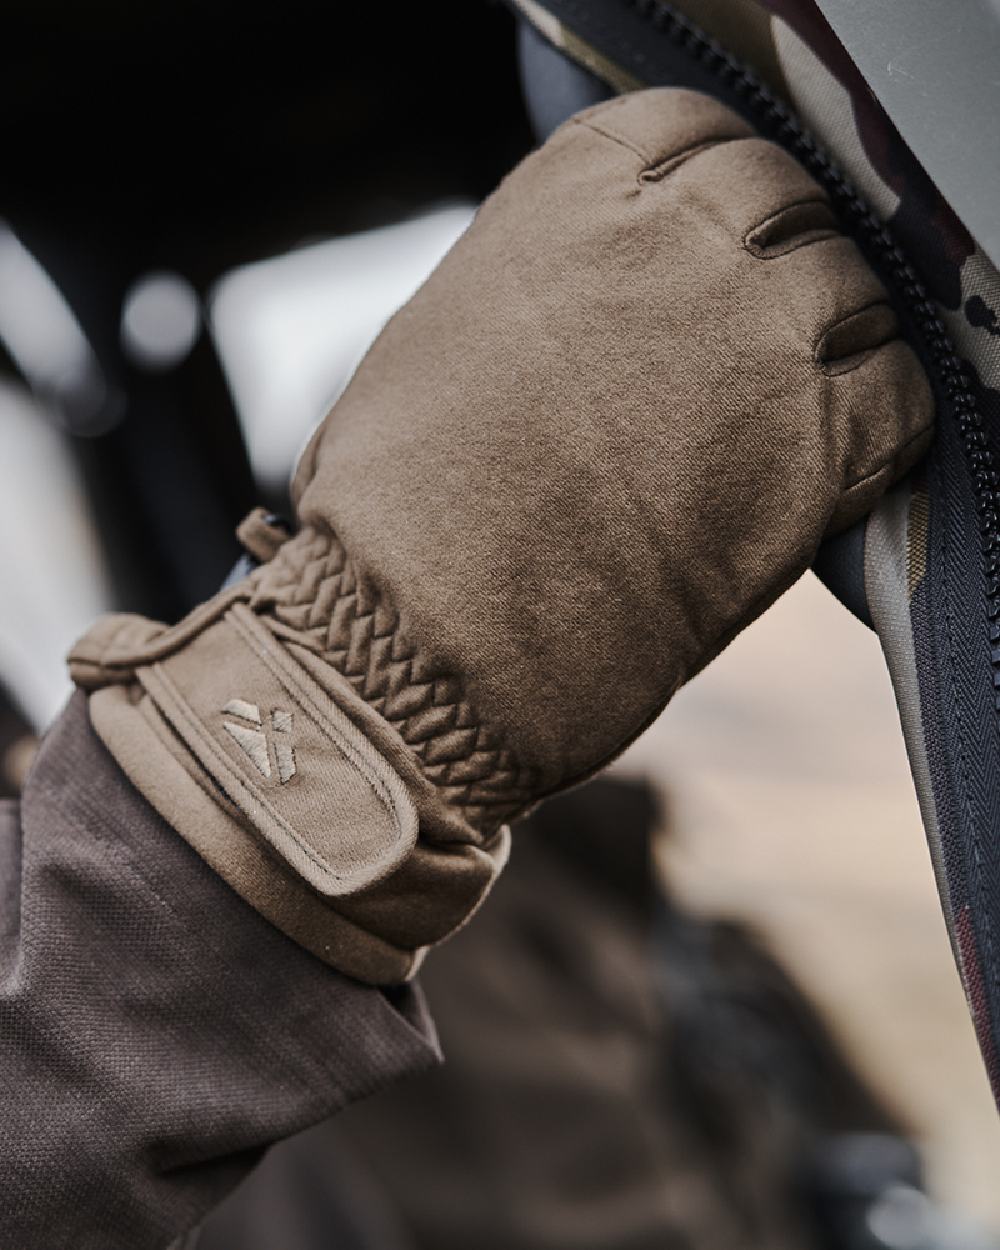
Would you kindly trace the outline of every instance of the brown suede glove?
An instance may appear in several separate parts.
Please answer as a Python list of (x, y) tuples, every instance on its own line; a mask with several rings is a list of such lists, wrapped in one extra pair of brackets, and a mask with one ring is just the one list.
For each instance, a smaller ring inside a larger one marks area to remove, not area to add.
[(387, 326), (305, 454), (293, 487), (301, 527), (255, 574), (169, 630), (129, 616), (99, 623), (70, 657), (76, 681), (93, 689), (93, 724), (137, 787), (239, 893), (294, 938), (347, 973), (379, 983), (408, 977), (425, 949), (459, 925), (482, 898), (506, 854), (504, 822), (609, 762), (656, 716), (675, 691), (803, 572), (824, 535), (859, 518), (928, 445), (933, 399), (916, 357), (900, 339), (882, 287), (836, 224), (821, 190), (790, 158), (709, 97), (672, 89), (640, 92), (575, 117), (507, 178), (420, 292)]

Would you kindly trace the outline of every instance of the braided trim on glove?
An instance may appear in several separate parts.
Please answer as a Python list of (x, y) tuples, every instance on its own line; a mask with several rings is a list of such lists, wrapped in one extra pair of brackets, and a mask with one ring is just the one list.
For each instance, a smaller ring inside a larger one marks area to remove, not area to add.
[(272, 561), (256, 572), (251, 606), (256, 612), (266, 611), (294, 633), (295, 638), (349, 680), (359, 696), (392, 725), (419, 760), (423, 771), (438, 788), (447, 804), (461, 808), (464, 818), (475, 828), (488, 832), (527, 807), (532, 795), (532, 773), (479, 717), (465, 696), (459, 679), (401, 636), (399, 614), (358, 575), (340, 540), (332, 532), (305, 526), (295, 537), (284, 543)]

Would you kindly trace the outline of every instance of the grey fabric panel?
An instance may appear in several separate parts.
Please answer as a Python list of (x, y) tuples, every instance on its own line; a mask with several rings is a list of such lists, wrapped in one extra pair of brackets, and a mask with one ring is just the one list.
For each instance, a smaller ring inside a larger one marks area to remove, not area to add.
[(418, 992), (406, 989), (390, 999), (331, 970), (281, 935), (226, 887), (128, 784), (90, 728), (85, 699), (77, 694), (44, 743), (19, 808), (0, 807), (0, 1025), (0, 1245), (21, 1250), (160, 1250), (190, 1228), (239, 1181), (269, 1143), (300, 1130), (402, 1074), (434, 1063), (437, 1044)]
[(904, 483), (886, 496), (868, 520), (865, 548), (865, 580), (868, 602), (891, 676), (919, 804), (950, 937), (954, 949), (955, 939), (954, 917), (943, 857), (938, 820), (922, 723), (922, 713), (909, 599), (907, 570), (908, 520), (911, 495), (909, 486)]
[(954, 210), (995, 265), (1000, 265), (1000, 215), (996, 212), (1000, 191), (1000, 135), (995, 120), (1000, 101), (996, 68), (1000, 53), (1000, 4), (995, 0), (965, 0), (960, 4), (945, 4), (940, 0), (906, 0), (905, 4), (875, 3), (865, 0), (818, 0), (818, 5), (883, 108)]

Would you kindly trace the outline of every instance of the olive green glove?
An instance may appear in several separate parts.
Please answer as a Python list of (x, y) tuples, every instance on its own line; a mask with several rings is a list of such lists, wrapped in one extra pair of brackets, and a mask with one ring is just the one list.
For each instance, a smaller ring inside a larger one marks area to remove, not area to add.
[(95, 727), (136, 785), (224, 878), (290, 935), (348, 973), (381, 983), (409, 976), (424, 949), (458, 926), (484, 895), (506, 852), (505, 822), (611, 761), (660, 711), (675, 691), (805, 570), (824, 536), (862, 515), (929, 443), (932, 394), (875, 277), (836, 223), (820, 188), (788, 156), (711, 98), (671, 88), (625, 96), (575, 117), (508, 177), (422, 289), (389, 323), (307, 450), (293, 484), (300, 531), (261, 553), (274, 556), (250, 577), (169, 630), (131, 617), (103, 622), (79, 644), (71, 660), (76, 681), (98, 690), (91, 700)]

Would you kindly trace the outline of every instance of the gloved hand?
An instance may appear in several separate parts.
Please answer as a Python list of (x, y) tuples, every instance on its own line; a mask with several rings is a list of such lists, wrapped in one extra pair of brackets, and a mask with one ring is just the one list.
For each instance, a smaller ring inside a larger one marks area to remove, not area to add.
[(294, 938), (349, 974), (382, 983), (410, 975), (423, 949), (459, 925), (481, 899), (506, 852), (505, 822), (611, 761), (660, 711), (676, 690), (802, 573), (824, 536), (860, 517), (928, 445), (933, 399), (917, 359), (902, 341), (881, 285), (837, 225), (819, 187), (789, 157), (708, 96), (668, 88), (629, 95), (579, 114), (507, 178), (425, 285), (386, 327), (304, 455), (293, 486), (300, 529), (257, 572), (171, 629), (120, 616), (97, 626), (71, 656), (75, 680), (96, 689), (91, 711), (96, 728), (139, 789), (239, 892)]

